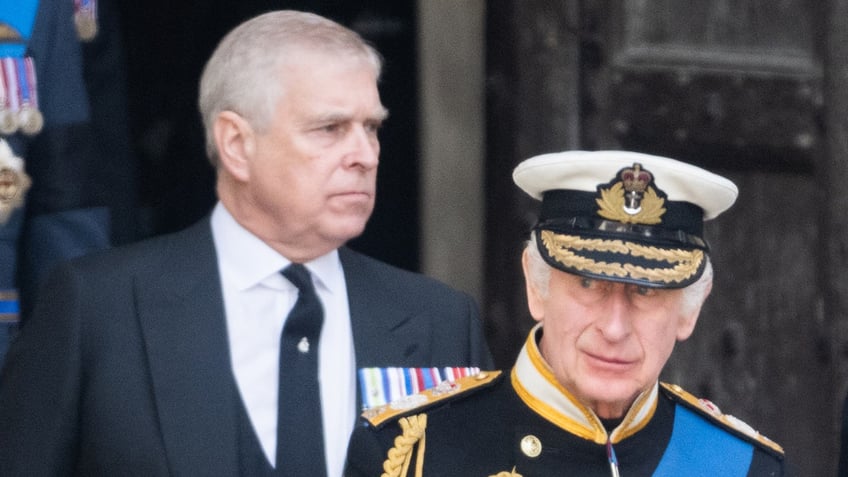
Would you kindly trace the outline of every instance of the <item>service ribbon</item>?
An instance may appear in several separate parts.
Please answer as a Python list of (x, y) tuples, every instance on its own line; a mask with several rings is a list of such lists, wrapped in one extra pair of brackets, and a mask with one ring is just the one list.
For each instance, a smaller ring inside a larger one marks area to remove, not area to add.
[(31, 57), (14, 58), (16, 67), (20, 98), (20, 104), (18, 114), (19, 127), (23, 133), (31, 136), (40, 132), (43, 126), (43, 117), (38, 108), (37, 99), (37, 84), (34, 65)]
[(11, 109), (11, 105), (8, 93), (6, 74), (5, 62), (0, 58), (0, 135), (10, 135), (15, 133), (18, 127), (14, 112)]

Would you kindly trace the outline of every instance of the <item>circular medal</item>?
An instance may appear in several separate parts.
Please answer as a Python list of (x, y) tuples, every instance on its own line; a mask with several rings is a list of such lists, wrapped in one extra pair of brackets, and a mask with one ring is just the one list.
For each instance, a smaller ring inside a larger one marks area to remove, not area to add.
[(23, 161), (19, 158), (15, 156), (7, 142), (0, 137), (0, 225), (4, 224), (8, 221), (15, 209), (22, 207), (24, 202), (24, 197), (31, 184), (31, 180), (26, 173)]
[(10, 168), (5, 167), (0, 169), (0, 202), (8, 203), (17, 197), (22, 185), (22, 181), (17, 171)]
[(9, 135), (13, 134), (18, 130), (18, 126), (17, 119), (12, 111), (7, 109), (0, 109), (0, 134), (5, 135)]
[(24, 195), (32, 182), (25, 172), (8, 167), (0, 167), (0, 225), (4, 224), (8, 221), (15, 209), (22, 207)]
[(43, 127), (44, 122), (42, 113), (36, 109), (24, 104), (18, 113), (18, 122), (22, 132), (31, 136), (40, 132)]
[(82, 41), (90, 41), (96, 36), (98, 29), (96, 20), (94, 14), (90, 11), (79, 11), (74, 14), (74, 21), (78, 36)]

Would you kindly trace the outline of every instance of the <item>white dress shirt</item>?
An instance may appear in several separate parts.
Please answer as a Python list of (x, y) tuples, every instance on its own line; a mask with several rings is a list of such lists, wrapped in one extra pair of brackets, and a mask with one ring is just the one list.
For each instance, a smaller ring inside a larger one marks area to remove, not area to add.
[[(248, 415), (264, 452), (270, 462), (275, 466), (280, 335), (287, 315), (297, 300), (297, 288), (279, 273), (291, 262), (236, 222), (223, 205), (218, 202), (211, 216), (211, 228), (218, 259), (232, 364), (237, 385)], [(334, 251), (305, 264), (312, 277), (325, 314), (320, 340), (319, 359), (319, 375), (328, 477), (342, 476), (348, 441), (356, 418), (356, 380), (355, 359), (346, 285), (338, 252)]]

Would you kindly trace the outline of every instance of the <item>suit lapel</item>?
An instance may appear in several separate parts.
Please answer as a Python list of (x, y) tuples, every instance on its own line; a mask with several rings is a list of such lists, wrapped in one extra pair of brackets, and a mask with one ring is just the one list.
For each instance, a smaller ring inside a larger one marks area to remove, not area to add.
[[(427, 361), (431, 338), (427, 330), (415, 325), (414, 316), (420, 312), (410, 300), (400, 300), (396, 295), (399, 289), (398, 284), (392, 282), (399, 278), (398, 274), (390, 273), (390, 268), (386, 265), (343, 247), (339, 251), (345, 275), (354, 340), (357, 367), (420, 366)], [(389, 341), (392, 346), (384, 346)]]
[(238, 471), (237, 452), (237, 399), (235, 383), (232, 372), (217, 262), (208, 219), (171, 238), (172, 245), (162, 257), (161, 268), (148, 275), (139, 275), (135, 290), (142, 329), (146, 343), (154, 395), (167, 454), (172, 473), (186, 475), (236, 475)]

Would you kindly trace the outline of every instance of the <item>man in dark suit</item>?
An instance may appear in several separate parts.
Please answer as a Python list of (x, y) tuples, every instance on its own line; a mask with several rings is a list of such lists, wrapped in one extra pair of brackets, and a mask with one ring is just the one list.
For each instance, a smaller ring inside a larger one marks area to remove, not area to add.
[[(318, 15), (285, 11), (264, 14), (239, 26), (223, 39), (204, 69), (199, 99), (210, 159), (217, 170), (218, 203), (210, 216), (185, 231), (72, 261), (53, 272), (33, 313), (10, 350), (0, 383), (0, 475), (222, 475), (318, 475), (277, 460), (277, 442), (286, 434), (301, 437), (317, 426), (325, 452), (306, 445), (299, 454), (324, 462), (327, 476), (341, 475), (347, 442), (366, 389), (357, 379), (357, 368), (491, 367), (474, 300), (433, 280), (383, 264), (343, 246), (362, 232), (373, 208), (379, 150), (378, 129), (387, 115), (377, 91), (381, 57), (355, 33)], [(303, 355), (317, 354), (320, 410), (316, 426), (278, 430), (277, 390), (308, 386), (280, 379), (281, 331), (306, 292), (279, 272), (293, 264), (303, 264), (324, 314), (319, 341), (305, 339), (297, 347)]]

